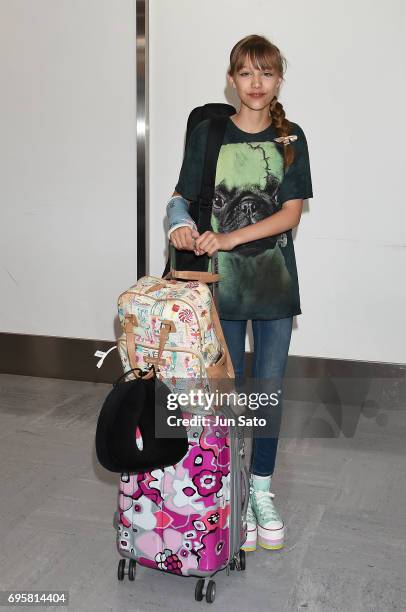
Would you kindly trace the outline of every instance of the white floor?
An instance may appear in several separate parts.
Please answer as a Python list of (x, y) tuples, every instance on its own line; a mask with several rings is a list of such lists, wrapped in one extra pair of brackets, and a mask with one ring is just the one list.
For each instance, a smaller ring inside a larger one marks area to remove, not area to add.
[[(116, 575), (118, 557), (112, 520), (116, 502), (117, 477), (98, 466), (94, 450), (94, 436), (97, 416), (110, 385), (6, 375), (0, 376), (0, 590), (68, 590), (70, 599), (68, 610), (121, 610), (154, 611), (162, 608), (179, 612), (205, 608), (209, 603), (194, 601), (195, 578), (177, 577), (138, 567), (136, 581), (118, 583)], [(277, 494), (275, 500), (287, 525), (286, 547), (281, 551), (258, 550), (247, 554), (247, 571), (216, 574), (217, 593), (213, 608), (220, 610), (250, 610), (339, 612), (406, 610), (406, 457), (406, 414), (404, 410), (387, 411), (388, 422), (384, 426), (362, 416), (354, 438), (320, 439), (280, 439), (272, 490)]]

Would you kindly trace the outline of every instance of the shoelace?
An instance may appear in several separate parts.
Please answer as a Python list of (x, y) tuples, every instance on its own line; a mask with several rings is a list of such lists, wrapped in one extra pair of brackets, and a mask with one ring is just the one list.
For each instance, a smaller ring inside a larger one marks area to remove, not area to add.
[(271, 492), (259, 491), (255, 490), (255, 495), (258, 508), (260, 512), (264, 512), (264, 514), (268, 514), (268, 512), (274, 517), (276, 517), (279, 521), (279, 516), (276, 509), (273, 504), (269, 505), (267, 502), (268, 498), (274, 498), (275, 494)]

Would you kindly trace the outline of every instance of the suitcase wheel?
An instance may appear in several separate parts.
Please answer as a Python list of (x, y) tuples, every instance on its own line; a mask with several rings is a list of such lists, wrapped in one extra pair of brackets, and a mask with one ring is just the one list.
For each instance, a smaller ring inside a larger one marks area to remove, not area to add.
[(118, 564), (117, 576), (119, 581), (123, 581), (126, 574), (127, 574), (130, 581), (134, 581), (136, 573), (136, 562), (134, 559), (130, 559), (128, 565), (128, 571), (126, 568), (126, 559), (121, 559)]
[(125, 563), (126, 563), (125, 559), (121, 559), (118, 564), (117, 576), (119, 581), (123, 581), (124, 580), (125, 570)]
[(195, 600), (198, 601), (202, 601), (203, 599), (203, 595), (204, 581), (205, 583), (204, 579), (199, 579), (196, 584), (195, 591)]
[(240, 570), (242, 570), (242, 571), (246, 569), (246, 555), (244, 550), (240, 549), (239, 553), (240, 565)]
[[(216, 585), (214, 580), (209, 580), (206, 588), (205, 595), (207, 603), (213, 603), (215, 599)], [(205, 578), (199, 578), (196, 584), (195, 591), (195, 601), (202, 601), (204, 597)]]
[(229, 563), (229, 570), (233, 570), (237, 569), (242, 571), (246, 569), (246, 554), (244, 550), (240, 548), (239, 554), (232, 558)]
[(134, 581), (135, 580), (136, 570), (136, 562), (134, 559), (130, 559), (129, 564), (128, 573), (128, 577), (130, 581)]
[(216, 584), (214, 580), (210, 580), (208, 583), (206, 591), (206, 602), (209, 603), (213, 603), (215, 599), (216, 589)]

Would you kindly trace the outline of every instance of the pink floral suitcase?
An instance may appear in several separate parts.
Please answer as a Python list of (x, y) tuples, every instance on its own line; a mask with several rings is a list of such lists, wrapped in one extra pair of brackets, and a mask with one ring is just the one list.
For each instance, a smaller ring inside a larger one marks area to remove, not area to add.
[[(122, 474), (115, 520), (118, 553), (123, 557), (118, 564), (118, 579), (123, 581), (125, 574), (134, 581), (137, 564), (169, 573), (198, 578), (195, 590), (195, 600), (214, 601), (216, 584), (212, 578), (219, 570), (245, 569), (245, 553), (240, 549), (246, 538), (246, 512), (248, 501), (248, 476), (244, 461), (244, 434), (232, 423), (236, 415), (229, 406), (224, 405), (204, 413), (204, 418), (188, 428), (188, 451), (183, 460), (172, 466), (138, 474)], [(177, 392), (202, 384), (206, 391), (212, 389), (211, 383), (219, 379), (234, 379), (234, 370), (211, 292), (203, 279), (211, 277), (199, 272), (201, 282), (190, 278), (187, 282), (150, 276), (140, 278), (136, 284), (119, 296), (118, 311), (123, 333), (117, 343), (124, 371), (153, 364), (157, 367), (157, 376), (163, 379), (170, 389)], [(189, 406), (182, 412), (185, 418), (199, 417)]]
[[(195, 600), (202, 600), (204, 593), (208, 602), (215, 601), (215, 582), (211, 577), (217, 572), (224, 569), (245, 569), (245, 553), (240, 549), (246, 538), (245, 516), (248, 499), (248, 477), (243, 456), (244, 438), (232, 423), (232, 413), (227, 405), (214, 415), (206, 416), (203, 424), (188, 427), (189, 449), (182, 461), (172, 466), (138, 474), (122, 474), (119, 488), (118, 509), (115, 515), (118, 553), (123, 557), (118, 566), (118, 579), (123, 580), (126, 573), (131, 581), (135, 579), (136, 564), (179, 575), (198, 577), (195, 590)], [(191, 413), (184, 412), (184, 417), (193, 417)]]

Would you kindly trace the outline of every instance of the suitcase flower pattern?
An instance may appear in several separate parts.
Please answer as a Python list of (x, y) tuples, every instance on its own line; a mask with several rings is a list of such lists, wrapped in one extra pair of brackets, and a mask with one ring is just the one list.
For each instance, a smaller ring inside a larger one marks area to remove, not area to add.
[(122, 474), (120, 482), (117, 533), (117, 546), (121, 555), (136, 559), (142, 565), (181, 575), (192, 575), (198, 570), (209, 572), (227, 566), (230, 552), (229, 538), (230, 518), (230, 444), (228, 428), (215, 424), (214, 416), (207, 416), (205, 426), (188, 428), (189, 449), (183, 460), (173, 466), (138, 474)]

